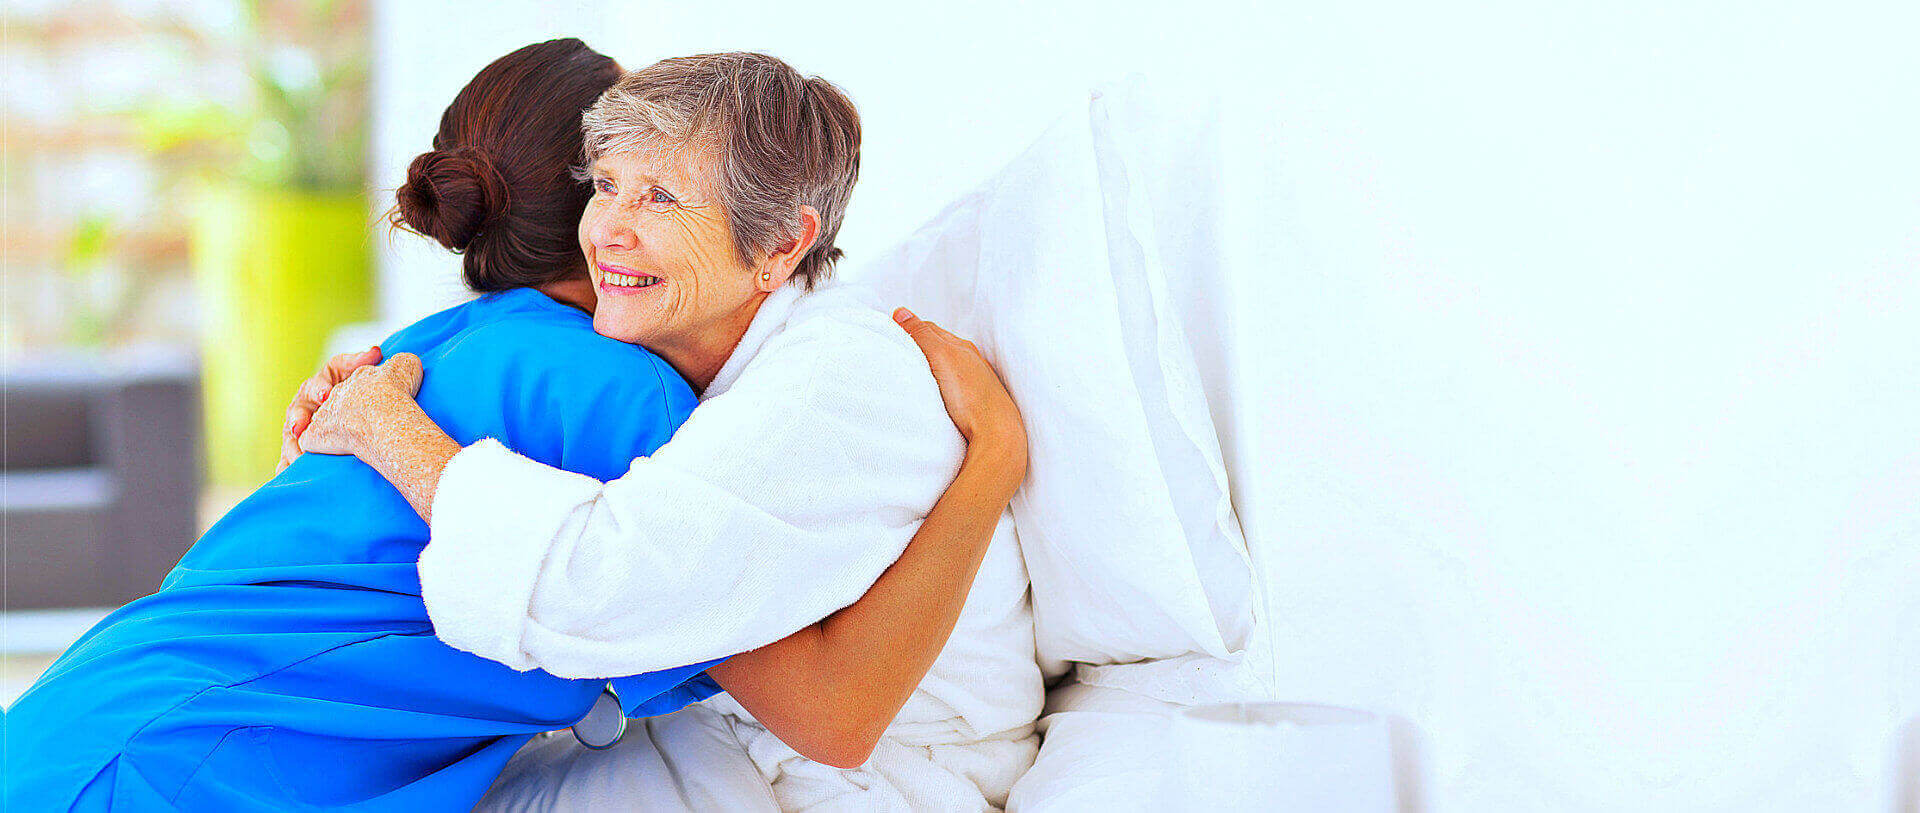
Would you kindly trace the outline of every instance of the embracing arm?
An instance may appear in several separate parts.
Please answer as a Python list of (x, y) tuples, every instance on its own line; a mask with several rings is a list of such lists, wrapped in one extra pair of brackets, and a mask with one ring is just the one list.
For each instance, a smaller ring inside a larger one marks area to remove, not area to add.
[[(899, 319), (927, 357), (951, 419), (969, 444), (961, 471), (920, 526), (911, 543), (860, 599), (780, 640), (743, 652), (709, 670), (713, 678), (773, 732), (809, 758), (843, 767), (861, 764), (938, 656), (956, 622), (996, 524), (1025, 471), (1025, 436), (1010, 398), (973, 346), (909, 315)], [(333, 394), (299, 443), (310, 450), (358, 453), (390, 480), (429, 518), (443, 472), (460, 448), (399, 393), (411, 390), (391, 384), (405, 379), (367, 371)], [(531, 657), (518, 634), (509, 641), (479, 641), (468, 649), (496, 659)], [(585, 484), (560, 483), (547, 491), (563, 493), (559, 502), (602, 502)], [(491, 596), (493, 605), (512, 605), (517, 596)], [(836, 558), (823, 552), (813, 558), (827, 564)], [(536, 557), (524, 563), (536, 570), (544, 564)], [(427, 582), (427, 557), (423, 554), (423, 585)]]

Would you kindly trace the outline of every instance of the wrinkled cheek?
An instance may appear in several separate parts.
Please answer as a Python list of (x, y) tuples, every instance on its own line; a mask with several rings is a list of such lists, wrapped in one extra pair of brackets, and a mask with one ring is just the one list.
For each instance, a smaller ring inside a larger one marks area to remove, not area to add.
[(699, 281), (692, 275), (688, 275), (686, 284), (669, 288), (671, 295), (665, 303), (665, 319), (675, 324), (683, 323), (692, 310), (691, 306), (697, 299), (699, 288)]

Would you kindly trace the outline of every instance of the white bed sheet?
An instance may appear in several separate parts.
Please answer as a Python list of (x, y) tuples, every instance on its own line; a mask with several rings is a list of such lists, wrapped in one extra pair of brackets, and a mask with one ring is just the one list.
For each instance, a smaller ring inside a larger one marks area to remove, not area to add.
[[(1261, 704), (1283, 722), (1243, 730), (1249, 741), (1210, 739), (1196, 741), (1179, 717), (1187, 705), (1158, 700), (1115, 688), (1070, 682), (1051, 691), (1047, 711), (1040, 724), (1046, 743), (1032, 769), (1013, 788), (1007, 808), (1010, 813), (1063, 813), (1074, 811), (1221, 809), (1289, 810), (1304, 813), (1383, 813), (1394, 808), (1394, 784), (1391, 777), (1391, 734), (1378, 716), (1348, 709), (1284, 704)], [(1239, 781), (1221, 766), (1232, 763), (1256, 773), (1260, 781)], [(1250, 740), (1259, 742), (1259, 751), (1246, 750)]]
[(1044, 743), (1036, 762), (1013, 788), (1007, 804), (1007, 813), (1033, 813), (1125, 810), (1177, 801), (1177, 791), (1168, 787), (1170, 761), (1166, 750), (1172, 714), (1182, 706), (1114, 689), (1067, 684), (1050, 693), (1049, 707), (1039, 727)]

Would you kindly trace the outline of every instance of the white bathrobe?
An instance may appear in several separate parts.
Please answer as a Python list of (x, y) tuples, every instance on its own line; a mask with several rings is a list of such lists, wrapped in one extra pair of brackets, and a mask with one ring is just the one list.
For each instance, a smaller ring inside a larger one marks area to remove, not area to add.
[[(867, 291), (850, 285), (805, 292), (790, 284), (767, 298), (735, 350), (702, 396), (701, 406), (654, 456), (636, 459), (626, 475), (608, 483), (537, 464), (492, 441), (480, 440), (454, 455), (434, 497), (431, 540), (418, 561), (426, 607), (439, 637), (451, 645), (518, 668), (581, 678), (626, 675), (703, 661), (767, 645), (856, 601), (904, 549), (958, 470), (965, 444), (948, 417), (924, 356)], [(518, 755), (482, 807), (764, 807), (768, 784), (740, 783), (750, 763), (762, 782), (771, 784), (781, 809), (986, 809), (1003, 805), (1011, 783), (1032, 763), (1039, 743), (1032, 730), (1044, 698), (1036, 660), (1027, 579), (1008, 516), (1003, 516), (951, 640), (864, 767), (844, 771), (800, 758), (724, 694), (657, 719), (605, 753), (573, 748), (570, 737), (534, 741)], [(608, 420), (619, 420), (621, 405), (607, 404)]]

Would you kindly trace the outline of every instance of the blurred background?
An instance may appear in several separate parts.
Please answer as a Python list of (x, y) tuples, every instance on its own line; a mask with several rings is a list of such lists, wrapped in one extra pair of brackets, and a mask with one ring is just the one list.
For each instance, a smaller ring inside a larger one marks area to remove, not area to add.
[(272, 474), (281, 402), (338, 328), (374, 317), (368, 160), (372, 9), (365, 0), (162, 0), (30, 2), (8, 3), (0, 65), (5, 83), (4, 309), (0, 311), (0, 353), (4, 354), (5, 667), (0, 702), (10, 701), (50, 658), (109, 607), (152, 591), (194, 538), (225, 509)]

